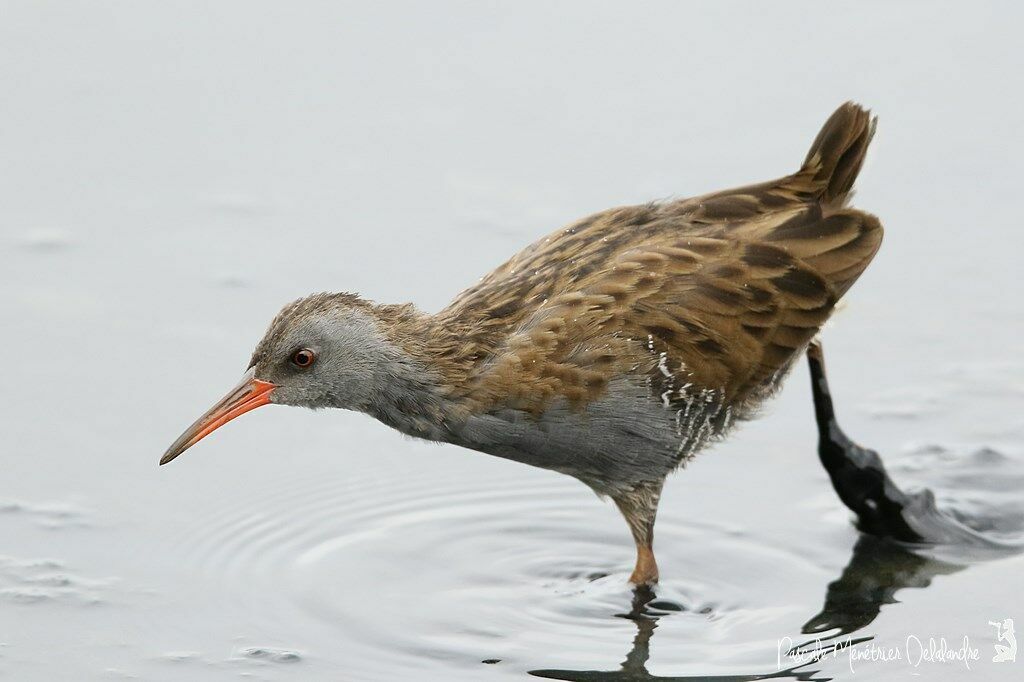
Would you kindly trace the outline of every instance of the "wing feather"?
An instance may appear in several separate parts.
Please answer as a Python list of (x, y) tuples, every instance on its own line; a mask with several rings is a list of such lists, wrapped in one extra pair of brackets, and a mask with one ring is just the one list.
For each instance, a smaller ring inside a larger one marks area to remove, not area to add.
[(778, 180), (674, 202), (611, 209), (585, 218), (525, 248), (459, 296), (435, 317), (440, 326), (466, 340), (457, 346), (473, 350), (455, 375), (464, 399), (476, 409), (509, 406), (537, 413), (558, 397), (580, 405), (601, 395), (613, 378), (626, 374), (644, 378), (662, 401), (682, 400), (681, 382), (719, 392), (732, 404), (755, 402), (765, 395), (825, 322), (837, 302), (866, 268), (881, 244), (882, 228), (875, 216), (844, 206), (874, 131), (874, 119), (862, 108), (848, 102), (835, 112), (816, 139), (800, 171)]

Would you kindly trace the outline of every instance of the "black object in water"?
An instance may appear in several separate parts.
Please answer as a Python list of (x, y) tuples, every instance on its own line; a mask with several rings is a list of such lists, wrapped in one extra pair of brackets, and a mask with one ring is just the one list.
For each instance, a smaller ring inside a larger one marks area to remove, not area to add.
[(819, 434), (818, 456), (830, 477), (833, 487), (844, 504), (856, 514), (859, 530), (874, 536), (913, 544), (999, 547), (998, 543), (985, 537), (938, 510), (933, 492), (926, 489), (912, 493), (903, 492), (890, 478), (878, 453), (871, 449), (860, 446), (848, 437), (838, 424), (825, 371), (823, 351), (819, 342), (813, 342), (807, 350), (816, 418)]

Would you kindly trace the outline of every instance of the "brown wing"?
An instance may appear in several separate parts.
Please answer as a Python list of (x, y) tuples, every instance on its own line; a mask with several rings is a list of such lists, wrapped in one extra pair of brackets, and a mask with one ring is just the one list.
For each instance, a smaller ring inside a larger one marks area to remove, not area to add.
[(827, 123), (799, 173), (777, 181), (673, 203), (616, 209), (589, 217), (527, 248), (462, 295), (438, 317), (469, 322), (484, 357), (466, 385), (468, 398), (483, 404), (503, 403), (538, 412), (555, 396), (582, 403), (600, 394), (610, 379), (627, 372), (647, 374), (659, 396), (683, 378), (700, 386), (722, 392), (731, 400), (743, 400), (764, 389), (818, 331), (837, 301), (869, 263), (880, 243), (882, 230), (876, 218), (841, 206), (855, 177), (874, 126), (868, 114), (855, 105), (843, 105)]
[[(709, 229), (703, 237), (679, 240), (667, 247), (654, 245), (626, 258), (645, 260), (635, 290), (651, 289), (631, 301), (624, 321), (630, 335), (647, 333), (648, 347), (659, 356), (658, 372), (652, 372), (658, 392), (678, 387), (677, 376), (723, 393), (727, 400), (741, 402), (772, 387), (776, 374), (785, 368), (819, 330), (840, 297), (867, 265), (879, 247), (882, 229), (875, 218), (846, 208), (824, 216), (820, 206), (811, 205), (791, 211), (769, 214), (743, 224)], [(666, 258), (661, 264), (652, 261), (651, 254)]]
[(478, 342), (485, 346), (505, 344), (510, 330), (515, 328), (558, 295), (579, 290), (585, 281), (608, 266), (618, 253), (653, 237), (652, 224), (659, 209), (654, 204), (610, 209), (580, 220), (530, 245), (481, 279), (477, 284), (461, 293), (438, 317), (460, 325), (471, 326)]

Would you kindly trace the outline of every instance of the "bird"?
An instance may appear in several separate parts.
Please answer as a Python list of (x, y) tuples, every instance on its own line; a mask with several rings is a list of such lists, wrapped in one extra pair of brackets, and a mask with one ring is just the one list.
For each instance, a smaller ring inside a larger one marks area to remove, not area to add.
[(572, 476), (617, 505), (633, 538), (637, 555), (629, 581), (638, 586), (654, 585), (660, 577), (653, 546), (655, 520), (666, 476), (727, 435), (739, 423), (756, 417), (880, 247), (883, 231), (879, 219), (848, 204), (878, 119), (858, 104), (847, 101), (827, 119), (797, 171), (775, 180), (697, 196), (608, 209), (577, 221), (529, 245), (431, 315), (410, 304), (379, 304), (352, 293), (315, 293), (284, 305), (256, 346), (241, 382), (184, 432), (159, 460), (165, 465), (230, 420), (266, 404), (360, 411), (409, 436), (458, 446)]

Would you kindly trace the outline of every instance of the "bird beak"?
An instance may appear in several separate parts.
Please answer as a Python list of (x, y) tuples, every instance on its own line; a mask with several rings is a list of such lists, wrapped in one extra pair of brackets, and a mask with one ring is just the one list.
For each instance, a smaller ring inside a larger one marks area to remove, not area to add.
[(270, 403), (270, 394), (277, 385), (254, 378), (254, 368), (250, 368), (243, 377), (239, 384), (179, 436), (162, 457), (159, 465), (164, 465), (172, 460), (213, 431), (235, 418), (256, 408)]

